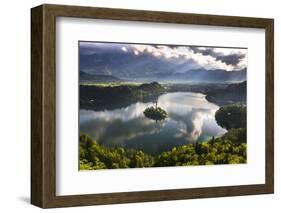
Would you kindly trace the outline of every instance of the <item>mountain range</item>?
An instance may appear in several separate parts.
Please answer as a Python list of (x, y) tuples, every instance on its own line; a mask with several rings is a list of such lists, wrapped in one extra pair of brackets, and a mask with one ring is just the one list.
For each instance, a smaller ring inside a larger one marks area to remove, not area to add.
[[(126, 52), (119, 52), (100, 52), (92, 54), (80, 54), (79, 64), (80, 70), (84, 73), (80, 79), (85, 80), (90, 79), (95, 77), (100, 78), (114, 78), (118, 79), (142, 81), (144, 80), (149, 81), (181, 81), (204, 82), (241, 82), (246, 80), (246, 69), (238, 71), (228, 71), (219, 69), (213, 70), (209, 70), (202, 68), (192, 67), (188, 61), (183, 58), (172, 58), (158, 57), (148, 54), (137, 55)], [(88, 75), (95, 75), (93, 76), (86, 76)]]

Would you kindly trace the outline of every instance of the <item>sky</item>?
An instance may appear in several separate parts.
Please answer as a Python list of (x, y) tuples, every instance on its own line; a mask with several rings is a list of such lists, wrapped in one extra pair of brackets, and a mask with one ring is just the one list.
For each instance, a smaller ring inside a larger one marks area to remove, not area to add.
[(213, 70), (220, 69), (228, 71), (239, 71), (247, 68), (247, 48), (234, 48), (214, 47), (192, 46), (167, 45), (145, 44), (112, 43), (83, 42), (79, 42), (79, 51), (80, 57), (92, 55), (103, 54), (103, 53), (115, 55), (117, 54), (128, 55), (134, 56), (134, 59), (145, 55), (156, 59), (160, 59), (163, 61), (171, 61), (177, 65), (183, 65), (184, 69), (182, 70), (198, 69), (203, 68), (207, 70)]

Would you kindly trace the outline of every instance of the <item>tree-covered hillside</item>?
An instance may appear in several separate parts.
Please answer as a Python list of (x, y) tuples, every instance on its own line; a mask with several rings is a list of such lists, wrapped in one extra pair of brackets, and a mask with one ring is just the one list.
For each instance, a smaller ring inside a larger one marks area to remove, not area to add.
[(228, 139), (220, 138), (210, 140), (202, 143), (188, 144), (183, 146), (175, 147), (171, 151), (164, 152), (157, 156), (153, 156), (146, 154), (140, 150), (117, 148), (110, 148), (99, 144), (88, 136), (82, 133), (80, 134), (80, 170), (110, 169), (125, 168), (161, 167), (172, 166), (204, 165), (219, 164), (231, 164), (246, 163), (247, 149), (246, 143), (236, 144)]
[(157, 97), (165, 92), (165, 90), (163, 86), (156, 82), (146, 83), (138, 85), (128, 85), (110, 86), (102, 87), (104, 86), (86, 85), (80, 85), (80, 108), (88, 108), (96, 110), (101, 110), (113, 108), (126, 106), (130, 104), (135, 102), (140, 101), (144, 102), (153, 100), (159, 98)]
[(219, 105), (224, 105), (231, 104), (235, 103), (246, 104), (247, 96), (247, 82), (245, 81), (241, 83), (230, 84), (225, 88), (214, 89), (207, 92), (206, 99), (211, 102), (215, 103)]

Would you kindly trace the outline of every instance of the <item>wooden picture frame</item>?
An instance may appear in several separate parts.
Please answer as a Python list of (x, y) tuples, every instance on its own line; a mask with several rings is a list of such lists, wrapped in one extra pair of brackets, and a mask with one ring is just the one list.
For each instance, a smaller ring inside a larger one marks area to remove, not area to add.
[[(53, 5), (45, 4), (31, 9), (31, 104), (31, 203), (39, 207), (44, 208), (75, 206), (109, 204), (139, 202), (172, 200), (198, 198), (207, 198), (211, 197), (244, 195), (263, 194), (273, 193), (274, 189), (274, 23), (273, 19), (256, 18), (225, 16), (191, 14), (133, 10), (100, 8), (73, 6)], [(153, 191), (142, 191), (115, 193), (60, 196), (56, 196), (56, 66), (56, 17), (88, 18), (118, 20), (185, 24), (238, 27), (257, 28), (265, 29), (266, 39), (266, 70), (266, 147), (265, 151), (266, 153), (265, 184), (200, 188), (163, 190)]]

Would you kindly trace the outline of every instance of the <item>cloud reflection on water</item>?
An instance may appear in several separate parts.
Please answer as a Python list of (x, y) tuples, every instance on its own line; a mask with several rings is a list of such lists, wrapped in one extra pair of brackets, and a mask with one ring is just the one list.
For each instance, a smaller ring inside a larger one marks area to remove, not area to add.
[(120, 108), (113, 110), (106, 110), (97, 112), (89, 110), (80, 110), (80, 131), (90, 135), (100, 143), (109, 146), (120, 146), (130, 148), (141, 149), (150, 154), (157, 154), (173, 147), (206, 139), (215, 136), (220, 136), (226, 131), (218, 126), (214, 118), (214, 113), (219, 107), (216, 105), (208, 102), (203, 94), (183, 92), (165, 94), (159, 97), (158, 101), (158, 105), (168, 113), (168, 119), (157, 123), (147, 118), (143, 115), (143, 111), (154, 103), (136, 103), (124, 108)]

